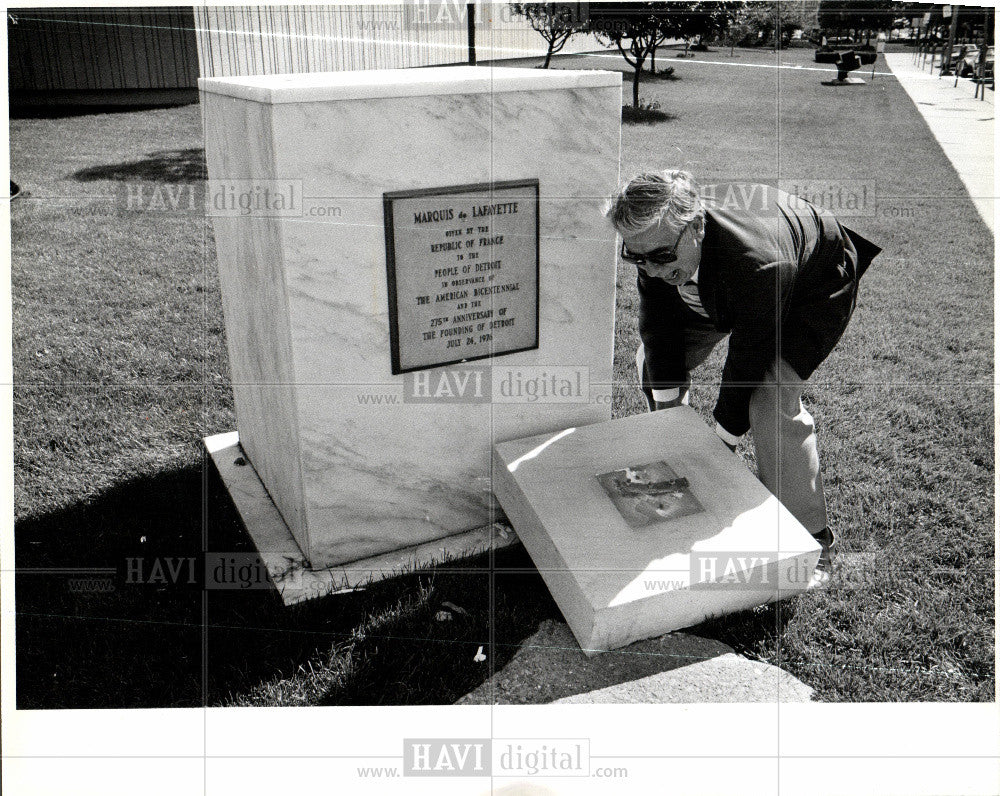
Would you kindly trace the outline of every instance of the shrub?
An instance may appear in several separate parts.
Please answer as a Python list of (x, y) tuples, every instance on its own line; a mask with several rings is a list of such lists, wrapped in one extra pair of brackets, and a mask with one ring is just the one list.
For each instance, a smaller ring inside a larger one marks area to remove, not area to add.
[(652, 101), (640, 100), (639, 104), (635, 107), (628, 105), (622, 107), (622, 121), (626, 124), (651, 124), (670, 119), (670, 115), (660, 110), (660, 103), (657, 101)]

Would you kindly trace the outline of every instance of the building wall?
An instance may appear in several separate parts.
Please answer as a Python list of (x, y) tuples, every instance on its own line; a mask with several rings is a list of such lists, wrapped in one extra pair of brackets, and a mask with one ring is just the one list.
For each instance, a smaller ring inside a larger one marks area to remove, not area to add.
[(113, 92), (119, 90), (172, 90), (197, 88), (198, 62), (193, 10), (189, 7), (121, 8), (96, 9), (8, 9), (8, 71), (10, 92)]
[[(415, 67), (468, 62), (468, 37), (464, 3), (447, 0), (418, 0), (404, 4), (357, 4), (338, 6), (276, 6), (266, 7), (212, 6), (195, 8), (199, 59), (203, 77)], [(547, 43), (523, 18), (510, 15), (507, 3), (476, 3), (476, 57), (481, 61), (544, 55)], [(561, 51), (567, 53), (604, 49), (592, 36), (577, 35)]]
[[(78, 104), (135, 105), (197, 101), (197, 77), (414, 67), (468, 62), (468, 36), (464, 3), (457, 0), (409, 0), (405, 3), (326, 6), (242, 6), (75, 8), (24, 8), (8, 10), (8, 70), (11, 107)], [(523, 18), (511, 16), (507, 3), (476, 3), (476, 48), (481, 61), (544, 55), (546, 44)], [(604, 49), (592, 36), (577, 35), (564, 47), (564, 53)]]

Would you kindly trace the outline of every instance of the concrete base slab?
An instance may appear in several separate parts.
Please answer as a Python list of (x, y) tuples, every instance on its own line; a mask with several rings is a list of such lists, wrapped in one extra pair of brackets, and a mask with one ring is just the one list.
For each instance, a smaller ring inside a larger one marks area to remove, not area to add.
[(238, 431), (205, 437), (204, 444), (226, 487), (271, 579), (285, 604), (289, 605), (334, 593), (358, 589), (372, 582), (396, 576), (419, 568), (480, 554), (492, 548), (498, 549), (517, 543), (518, 537), (511, 528), (501, 523), (496, 523), (422, 544), (324, 569), (312, 569), (239, 444)]
[(721, 642), (683, 633), (675, 633), (636, 643), (606, 655), (588, 659), (575, 645), (572, 633), (565, 623), (548, 620), (541, 624), (537, 632), (523, 642), (513, 659), (486, 682), (459, 700), (457, 704), (539, 704), (552, 703), (583, 704), (785, 702), (810, 702), (814, 690), (790, 674), (772, 665), (746, 659)]
[(863, 85), (865, 85), (866, 81), (860, 78), (853, 77), (849, 77), (843, 80), (839, 80), (835, 79), (830, 81), (823, 81), (821, 85), (832, 86)]

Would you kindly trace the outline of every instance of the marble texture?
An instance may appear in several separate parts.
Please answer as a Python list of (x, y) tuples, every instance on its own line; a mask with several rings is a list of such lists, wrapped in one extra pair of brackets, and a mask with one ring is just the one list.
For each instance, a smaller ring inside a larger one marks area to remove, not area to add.
[[(589, 655), (696, 624), (708, 618), (760, 605), (804, 590), (819, 558), (820, 547), (812, 537), (725, 446), (690, 406), (676, 408), (495, 445), (494, 490), (585, 653)], [(687, 481), (704, 511), (631, 529), (596, 478), (601, 473), (661, 460)], [(729, 572), (731, 583), (711, 587)]]
[(511, 92), (620, 86), (620, 77), (616, 72), (573, 70), (555, 70), (542, 73), (532, 68), (454, 66), (416, 69), (393, 69), (316, 73), (261, 75), (226, 78), (199, 78), (199, 88), (205, 92), (270, 104), (438, 95), (498, 94), (504, 92)]
[(371, 582), (421, 568), (510, 546), (519, 541), (511, 527), (497, 522), (427, 543), (408, 547), (343, 565), (312, 569), (240, 445), (238, 431), (206, 437), (204, 444), (255, 546), (267, 573), (286, 606), (331, 594), (363, 588)]
[[(600, 210), (619, 178), (621, 84), (617, 73), (461, 68), (411, 70), (294, 77), (218, 79), (202, 82), (209, 175), (212, 180), (265, 178), (302, 181), (303, 214), (279, 218), (215, 218), (234, 389), (238, 383), (237, 422), (244, 448), (308, 560), (316, 567), (347, 562), (436, 539), (487, 524), (493, 510), (490, 449), (493, 442), (610, 419), (610, 402), (524, 403), (407, 403), (402, 398), (407, 375), (391, 375), (382, 195), (386, 192), (537, 177), (540, 184), (539, 349), (497, 357), (494, 364), (530, 373), (557, 367), (584, 370), (594, 396), (609, 395), (612, 372), (615, 264), (614, 235)], [(434, 379), (464, 366), (426, 370)], [(270, 93), (246, 93), (247, 86)]]
[[(278, 218), (213, 217), (213, 224), (235, 407), (244, 447), (284, 519), (303, 550), (309, 550), (295, 403), (295, 389), (285, 274), (280, 260), (281, 232)], [(274, 179), (274, 165), (270, 140), (271, 118), (268, 107), (209, 94), (202, 97), (206, 131), (206, 158), (211, 178), (220, 179), (225, 175)]]

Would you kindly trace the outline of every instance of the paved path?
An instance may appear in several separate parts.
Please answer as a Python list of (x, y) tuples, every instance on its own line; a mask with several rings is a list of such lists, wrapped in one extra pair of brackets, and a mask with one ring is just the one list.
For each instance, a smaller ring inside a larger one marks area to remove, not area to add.
[(779, 702), (811, 702), (813, 689), (777, 667), (737, 655), (731, 647), (717, 641), (683, 633), (673, 633), (587, 658), (565, 623), (546, 619), (535, 633), (522, 643), (512, 659), (488, 680), (459, 700), (457, 704), (531, 704), (568, 703), (585, 704)]
[(994, 180), (994, 94), (987, 88), (985, 101), (974, 98), (975, 86), (971, 80), (960, 78), (956, 87), (954, 76), (940, 78), (914, 63), (912, 53), (889, 53), (884, 56), (889, 67), (904, 89), (912, 99), (962, 180), (981, 216), (991, 231), (995, 231), (994, 220), (995, 200), (997, 192)]

